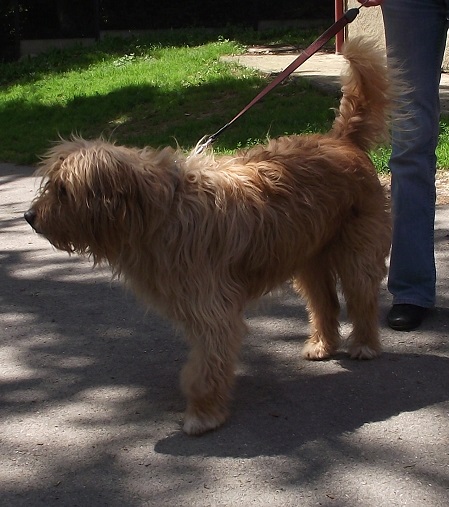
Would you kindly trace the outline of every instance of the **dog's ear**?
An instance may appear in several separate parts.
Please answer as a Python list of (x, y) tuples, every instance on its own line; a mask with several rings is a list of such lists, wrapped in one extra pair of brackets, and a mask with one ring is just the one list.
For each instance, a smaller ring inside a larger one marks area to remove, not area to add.
[(116, 220), (123, 216), (132, 203), (140, 204), (139, 177), (135, 161), (129, 159), (124, 152), (118, 148), (101, 145), (93, 145), (85, 149), (83, 149), (69, 155), (61, 164), (61, 176), (67, 187), (67, 192), (73, 196), (81, 206), (86, 206), (98, 216), (107, 214), (109, 218)]
[(70, 154), (61, 164), (61, 172), (67, 188), (67, 193), (75, 202), (80, 218), (87, 228), (91, 228), (91, 234), (102, 242), (107, 241), (107, 237), (117, 236), (128, 237), (132, 235), (140, 238), (145, 234), (149, 234), (153, 228), (157, 228), (167, 211), (168, 202), (172, 202), (173, 190), (168, 190), (163, 181), (166, 170), (158, 170), (157, 165), (152, 162), (150, 157), (144, 158), (138, 150), (134, 150), (98, 141), (92, 143), (86, 147)]

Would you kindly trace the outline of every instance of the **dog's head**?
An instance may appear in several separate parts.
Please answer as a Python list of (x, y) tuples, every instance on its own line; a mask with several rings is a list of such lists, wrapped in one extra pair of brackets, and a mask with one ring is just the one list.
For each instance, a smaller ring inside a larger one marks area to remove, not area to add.
[(40, 190), (31, 207), (25, 214), (26, 219), (36, 232), (46, 237), (56, 248), (66, 251), (91, 255), (97, 263), (106, 259), (111, 262), (121, 253), (124, 243), (130, 240), (131, 234), (137, 237), (150, 229), (148, 206), (151, 201), (151, 180), (158, 176), (145, 168), (141, 151), (116, 146), (102, 141), (89, 141), (75, 138), (70, 141), (63, 141), (48, 153), (37, 173), (43, 178)]

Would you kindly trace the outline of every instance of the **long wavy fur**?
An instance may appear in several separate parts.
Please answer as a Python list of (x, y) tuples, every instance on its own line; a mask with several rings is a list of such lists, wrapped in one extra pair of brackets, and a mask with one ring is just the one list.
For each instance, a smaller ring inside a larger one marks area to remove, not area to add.
[(340, 279), (353, 329), (348, 346), (353, 358), (372, 358), (380, 353), (377, 319), (377, 292), (386, 270), (385, 261), (390, 246), (390, 223), (386, 199), (367, 152), (387, 131), (386, 121), (395, 90), (378, 51), (357, 39), (346, 46), (345, 53), (351, 70), (344, 82), (342, 103), (332, 129), (327, 135), (285, 136), (227, 158), (209, 153), (187, 156), (180, 150), (165, 148), (161, 150), (126, 148), (101, 140), (90, 141), (76, 138), (58, 143), (44, 158), (39, 174), (45, 179), (26, 219), (58, 249), (90, 255), (96, 263), (105, 262), (149, 305), (153, 305), (184, 329), (192, 349), (180, 381), (188, 402), (184, 430), (192, 435), (220, 426), (227, 418), (235, 364), (246, 328), (242, 312), (248, 302), (292, 279), (298, 292), (306, 298), (311, 322), (311, 335), (302, 352), (307, 359), (322, 359), (335, 353), (340, 345), (336, 283)]

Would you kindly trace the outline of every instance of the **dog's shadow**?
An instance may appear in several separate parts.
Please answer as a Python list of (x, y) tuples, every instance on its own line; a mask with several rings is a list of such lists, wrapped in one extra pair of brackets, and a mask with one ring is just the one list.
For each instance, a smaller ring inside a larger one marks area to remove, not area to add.
[(169, 455), (230, 457), (247, 458), (261, 456), (290, 455), (306, 443), (321, 440), (329, 441), (356, 430), (368, 423), (384, 421), (401, 413), (414, 411), (449, 399), (449, 359), (435, 355), (385, 353), (380, 359), (373, 361), (352, 361), (342, 354), (335, 359), (320, 363), (307, 363), (301, 367), (299, 357), (297, 374), (275, 371), (263, 362), (254, 367), (251, 374), (240, 376), (237, 382), (231, 418), (227, 424), (217, 431), (198, 437), (188, 437), (179, 431), (157, 442), (155, 448), (156, 452)]

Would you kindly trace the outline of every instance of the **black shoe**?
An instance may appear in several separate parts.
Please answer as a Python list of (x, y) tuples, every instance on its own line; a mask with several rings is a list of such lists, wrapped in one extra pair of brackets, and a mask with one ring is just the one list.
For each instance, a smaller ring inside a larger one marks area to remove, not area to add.
[(400, 331), (410, 331), (419, 327), (422, 323), (430, 309), (411, 304), (394, 304), (390, 310), (387, 317), (387, 321), (390, 328)]

